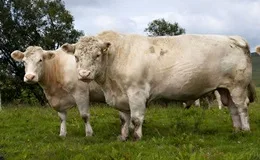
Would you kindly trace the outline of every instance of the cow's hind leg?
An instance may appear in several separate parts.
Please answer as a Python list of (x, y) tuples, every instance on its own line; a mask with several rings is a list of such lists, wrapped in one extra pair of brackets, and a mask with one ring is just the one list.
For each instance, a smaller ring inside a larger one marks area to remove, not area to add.
[(133, 123), (134, 127), (134, 140), (140, 140), (142, 136), (142, 126), (144, 118), (146, 103), (147, 97), (147, 93), (143, 90), (135, 88), (133, 89), (130, 88), (128, 91), (129, 102), (130, 108), (131, 122)]
[(60, 127), (60, 132), (59, 136), (64, 137), (66, 136), (67, 132), (66, 125), (66, 121), (67, 115), (66, 111), (62, 111), (64, 112), (58, 112), (58, 116), (59, 116), (61, 122)]
[(126, 141), (128, 137), (129, 133), (130, 117), (130, 113), (120, 112), (119, 113), (119, 114), (121, 122), (121, 135), (119, 135), (118, 139), (121, 141)]
[(79, 111), (81, 117), (85, 124), (85, 132), (86, 136), (92, 136), (93, 132), (92, 128), (89, 121), (90, 117), (89, 108), (89, 95), (87, 91), (86, 90), (85, 94), (83, 94), (80, 92), (74, 94), (74, 97), (76, 101), (77, 107)]

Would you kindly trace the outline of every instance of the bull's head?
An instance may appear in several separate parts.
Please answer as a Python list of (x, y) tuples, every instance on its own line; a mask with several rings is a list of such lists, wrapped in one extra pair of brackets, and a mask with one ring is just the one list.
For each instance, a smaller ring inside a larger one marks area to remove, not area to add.
[(82, 80), (83, 81), (88, 81), (93, 80), (97, 77), (102, 74), (102, 71), (104, 71), (104, 56), (108, 49), (111, 43), (107, 42), (103, 42), (99, 40), (95, 37), (83, 37), (75, 44), (67, 44), (69, 43), (64, 44), (61, 48), (66, 52), (72, 54), (74, 54), (77, 64), (78, 72), (78, 79)]

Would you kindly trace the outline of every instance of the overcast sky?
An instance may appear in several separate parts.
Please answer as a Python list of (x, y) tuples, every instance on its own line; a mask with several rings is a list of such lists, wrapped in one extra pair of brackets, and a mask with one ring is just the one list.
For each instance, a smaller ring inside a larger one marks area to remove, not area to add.
[(105, 30), (110, 30), (110, 29), (124, 33), (136, 33), (145, 35), (144, 30), (147, 26), (148, 23), (155, 19), (163, 18), (171, 22), (178, 22), (181, 27), (185, 28), (187, 34), (214, 34), (235, 35), (239, 35), (245, 38), (249, 43), (252, 50), (256, 45), (260, 45), (260, 0), (65, 0), (65, 5), (74, 17), (74, 22), (76, 29), (83, 30), (86, 35), (94, 35)]

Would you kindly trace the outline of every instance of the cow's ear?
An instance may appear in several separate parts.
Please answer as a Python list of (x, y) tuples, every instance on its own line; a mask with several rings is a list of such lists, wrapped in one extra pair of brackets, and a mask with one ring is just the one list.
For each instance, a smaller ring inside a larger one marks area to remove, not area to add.
[(72, 44), (66, 43), (61, 46), (61, 47), (63, 51), (67, 53), (74, 54), (75, 50), (75, 44)]
[(101, 44), (101, 48), (103, 52), (106, 52), (111, 45), (111, 43), (109, 42), (104, 42)]
[(20, 50), (16, 50), (11, 53), (11, 57), (16, 61), (23, 61), (21, 60), (25, 57), (24, 56), (23, 52), (19, 51)]
[(45, 51), (43, 55), (43, 57), (45, 60), (49, 60), (55, 57), (55, 53), (51, 51)]

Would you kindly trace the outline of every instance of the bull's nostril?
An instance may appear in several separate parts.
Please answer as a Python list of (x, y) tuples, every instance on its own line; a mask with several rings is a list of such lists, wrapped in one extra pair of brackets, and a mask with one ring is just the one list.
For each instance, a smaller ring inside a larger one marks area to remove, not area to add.
[(85, 75), (86, 73), (86, 76), (88, 76), (90, 75), (90, 71), (86, 71)]

